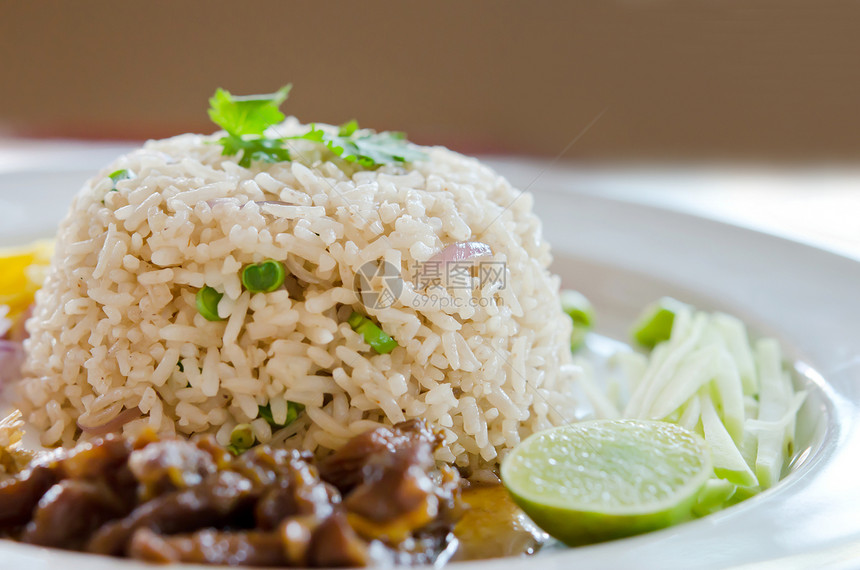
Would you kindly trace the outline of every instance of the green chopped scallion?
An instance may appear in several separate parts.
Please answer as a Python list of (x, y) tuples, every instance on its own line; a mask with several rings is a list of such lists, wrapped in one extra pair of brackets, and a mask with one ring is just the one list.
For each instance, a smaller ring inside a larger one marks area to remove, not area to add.
[(593, 307), (587, 298), (579, 292), (571, 290), (563, 290), (560, 296), (563, 311), (570, 316), (573, 322), (573, 328), (571, 336), (571, 350), (575, 351), (583, 346), (587, 335), (594, 325), (595, 315)]
[(227, 447), (235, 454), (241, 453), (255, 445), (256, 441), (252, 426), (249, 424), (238, 424), (232, 431), (230, 437), (230, 446)]
[(210, 321), (218, 321), (223, 320), (218, 314), (218, 305), (223, 295), (213, 288), (208, 286), (199, 289), (196, 295), (196, 307), (199, 313), (206, 319)]
[(644, 347), (652, 349), (658, 344), (670, 338), (676, 314), (687, 305), (672, 298), (665, 297), (645, 308), (632, 327), (632, 335), (635, 341)]
[[(125, 169), (119, 169), (109, 174), (108, 177), (112, 182), (112, 186), (107, 192), (114, 192), (118, 191), (116, 186), (119, 181), (129, 179), (134, 177), (134, 173), (129, 170)], [(105, 204), (105, 200), (103, 198), (100, 203)]]
[(126, 169), (120, 169), (115, 171), (107, 176), (113, 181), (115, 191), (115, 186), (119, 181), (129, 179), (133, 177), (133, 173)]
[(274, 420), (270, 405), (259, 406), (259, 414), (273, 429), (280, 429), (289, 425), (295, 421), (300, 413), (304, 410), (305, 406), (296, 402), (288, 401), (287, 415), (284, 424), (279, 424)]
[(357, 312), (353, 312), (348, 319), (348, 323), (352, 329), (363, 336), (365, 342), (373, 348), (377, 353), (382, 354), (389, 353), (397, 347), (398, 343), (369, 318)]
[(244, 267), (241, 273), (241, 281), (245, 289), (253, 293), (268, 292), (274, 291), (283, 285), (286, 274), (284, 264), (279, 261), (269, 259), (260, 263), (254, 264), (250, 264)]
[(363, 315), (354, 311), (350, 316), (347, 321), (353, 330), (357, 330), (358, 326), (367, 318)]

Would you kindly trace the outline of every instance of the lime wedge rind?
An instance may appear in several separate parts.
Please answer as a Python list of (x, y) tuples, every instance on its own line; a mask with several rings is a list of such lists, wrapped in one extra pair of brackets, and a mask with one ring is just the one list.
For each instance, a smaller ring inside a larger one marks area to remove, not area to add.
[(502, 463), (501, 478), (517, 504), (543, 529), (565, 543), (574, 546), (629, 536), (675, 524), (691, 518), (700, 491), (712, 474), (711, 458), (705, 442), (698, 435), (676, 425), (651, 420), (594, 420), (540, 432), (524, 440)]
[(582, 546), (629, 537), (669, 527), (692, 519), (691, 514), (696, 504), (696, 493), (680, 502), (672, 508), (645, 514), (611, 514), (596, 512), (578, 512), (575, 525), (559, 522), (569, 516), (570, 510), (549, 508), (512, 495), (514, 502), (529, 515), (533, 522), (553, 537), (571, 547)]

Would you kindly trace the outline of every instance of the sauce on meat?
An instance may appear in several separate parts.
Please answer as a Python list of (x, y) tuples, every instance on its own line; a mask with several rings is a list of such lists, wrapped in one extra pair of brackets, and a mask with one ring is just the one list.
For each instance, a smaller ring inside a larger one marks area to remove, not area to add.
[(534, 554), (551, 538), (532, 522), (525, 514), (511, 499), (507, 491), (501, 484), (474, 486), (462, 492), (462, 499), (467, 508), (463, 516), (454, 528), (454, 533), (459, 541), (459, 548), (453, 560), (470, 560)]

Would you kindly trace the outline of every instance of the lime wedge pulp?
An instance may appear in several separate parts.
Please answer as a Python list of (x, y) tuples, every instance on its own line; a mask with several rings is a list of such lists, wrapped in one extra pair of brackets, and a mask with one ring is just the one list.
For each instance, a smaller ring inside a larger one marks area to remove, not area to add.
[(502, 461), (501, 474), (503, 482), (515, 501), (538, 526), (571, 547), (629, 536), (665, 527), (690, 518), (699, 492), (712, 473), (710, 454), (704, 441), (697, 435), (677, 425), (656, 421), (634, 420), (592, 420), (550, 429), (533, 435), (522, 442)]

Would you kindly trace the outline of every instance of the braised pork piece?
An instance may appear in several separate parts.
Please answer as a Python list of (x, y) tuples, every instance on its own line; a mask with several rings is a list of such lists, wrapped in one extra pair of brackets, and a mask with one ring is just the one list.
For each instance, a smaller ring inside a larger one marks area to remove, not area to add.
[(460, 478), (452, 468), (437, 468), (431, 454), (440, 441), (422, 421), (413, 420), (388, 428), (378, 428), (355, 437), (341, 449), (318, 464), (310, 454), (260, 445), (236, 457), (207, 436), (190, 440), (160, 439), (150, 432), (132, 440), (112, 436), (40, 457), (19, 473), (0, 482), (0, 531), (5, 537), (38, 545), (153, 561), (258, 566), (359, 566), (382, 563), (431, 563), (446, 558), (457, 546), (452, 530), (461, 515)]

